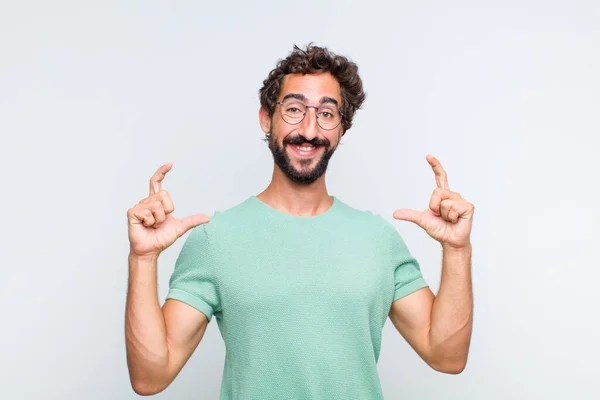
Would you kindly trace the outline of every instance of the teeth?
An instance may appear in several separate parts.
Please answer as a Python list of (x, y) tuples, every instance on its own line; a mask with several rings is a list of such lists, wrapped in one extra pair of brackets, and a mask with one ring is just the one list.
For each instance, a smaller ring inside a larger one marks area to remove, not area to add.
[(300, 147), (300, 146), (296, 146), (299, 150), (306, 151), (310, 151), (314, 149), (315, 148), (311, 146), (305, 147), (306, 146)]

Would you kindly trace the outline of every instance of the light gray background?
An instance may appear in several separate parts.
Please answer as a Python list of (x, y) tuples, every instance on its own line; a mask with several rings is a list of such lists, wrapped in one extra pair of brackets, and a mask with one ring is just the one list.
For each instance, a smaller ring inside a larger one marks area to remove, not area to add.
[[(163, 162), (175, 163), (164, 184), (174, 200), (178, 216), (224, 210), (263, 190), (269, 181), (273, 164), (258, 123), (258, 90), (270, 69), (296, 45), (314, 41), (357, 61), (369, 96), (331, 163), (327, 178), (329, 191), (354, 207), (380, 213), (393, 222), (418, 260), (434, 292), (439, 286), (441, 255), (439, 245), (413, 224), (392, 220), (391, 213), (401, 207), (424, 209), (436, 184), (424, 155), (435, 154), (448, 171), (450, 186), (477, 206), (472, 236), (475, 315), (471, 352), (466, 370), (459, 376), (439, 374), (424, 364), (387, 320), (379, 369), (386, 399), (596, 399), (599, 393), (598, 272), (599, 207), (598, 138), (600, 123), (600, 4), (596, 1), (419, 1), (391, 3), (377, 1), (225, 2), (163, 1), (46, 2), (1, 2), (0, 12), (0, 157), (2, 176), (2, 240), (0, 286), (0, 398), (9, 399), (136, 399), (129, 384), (124, 350), (124, 312), (127, 276), (126, 210), (148, 194), (148, 179)], [(202, 343), (175, 382), (156, 399), (214, 399), (218, 397), (225, 350), (216, 324), (210, 324)], [(159, 290), (162, 303), (183, 238), (162, 254), (159, 263)]]

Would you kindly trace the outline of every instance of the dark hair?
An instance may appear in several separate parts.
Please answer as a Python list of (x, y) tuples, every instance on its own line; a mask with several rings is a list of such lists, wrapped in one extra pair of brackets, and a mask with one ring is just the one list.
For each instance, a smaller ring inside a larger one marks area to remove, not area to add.
[(295, 45), (287, 58), (279, 60), (277, 65), (263, 82), (263, 86), (259, 91), (261, 105), (268, 113), (272, 117), (281, 88), (281, 82), (286, 74), (310, 74), (324, 72), (330, 72), (340, 84), (342, 101), (340, 108), (343, 114), (342, 125), (345, 133), (352, 125), (352, 120), (355, 113), (361, 106), (365, 99), (362, 82), (358, 74), (358, 66), (347, 58), (333, 53), (326, 48), (315, 46), (310, 42), (304, 51)]

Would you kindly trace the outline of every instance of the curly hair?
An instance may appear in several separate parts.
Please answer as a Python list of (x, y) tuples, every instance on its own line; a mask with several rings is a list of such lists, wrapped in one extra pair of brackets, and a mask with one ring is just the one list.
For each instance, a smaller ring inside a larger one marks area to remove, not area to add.
[(327, 48), (319, 47), (309, 43), (304, 51), (295, 45), (287, 58), (279, 60), (277, 65), (263, 82), (263, 86), (259, 91), (261, 105), (268, 113), (272, 117), (281, 88), (281, 84), (285, 75), (290, 74), (311, 74), (323, 72), (330, 72), (340, 84), (342, 101), (341, 110), (343, 114), (342, 125), (345, 132), (351, 128), (354, 114), (362, 105), (366, 96), (363, 90), (362, 81), (358, 74), (358, 66), (347, 58), (330, 52)]

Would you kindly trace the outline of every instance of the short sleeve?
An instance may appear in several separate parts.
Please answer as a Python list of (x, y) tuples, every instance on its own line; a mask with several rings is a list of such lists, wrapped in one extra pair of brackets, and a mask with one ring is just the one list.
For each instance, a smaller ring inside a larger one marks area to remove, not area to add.
[(170, 278), (167, 298), (179, 300), (195, 308), (206, 315), (209, 321), (214, 313), (220, 310), (220, 303), (216, 275), (217, 267), (215, 258), (211, 248), (205, 223), (192, 229), (184, 244), (176, 261), (174, 271)]
[(412, 256), (404, 241), (393, 225), (385, 221), (389, 235), (392, 266), (394, 269), (394, 278), (395, 288), (393, 301), (397, 300), (410, 294), (421, 288), (428, 286), (422, 275), (418, 261)]

